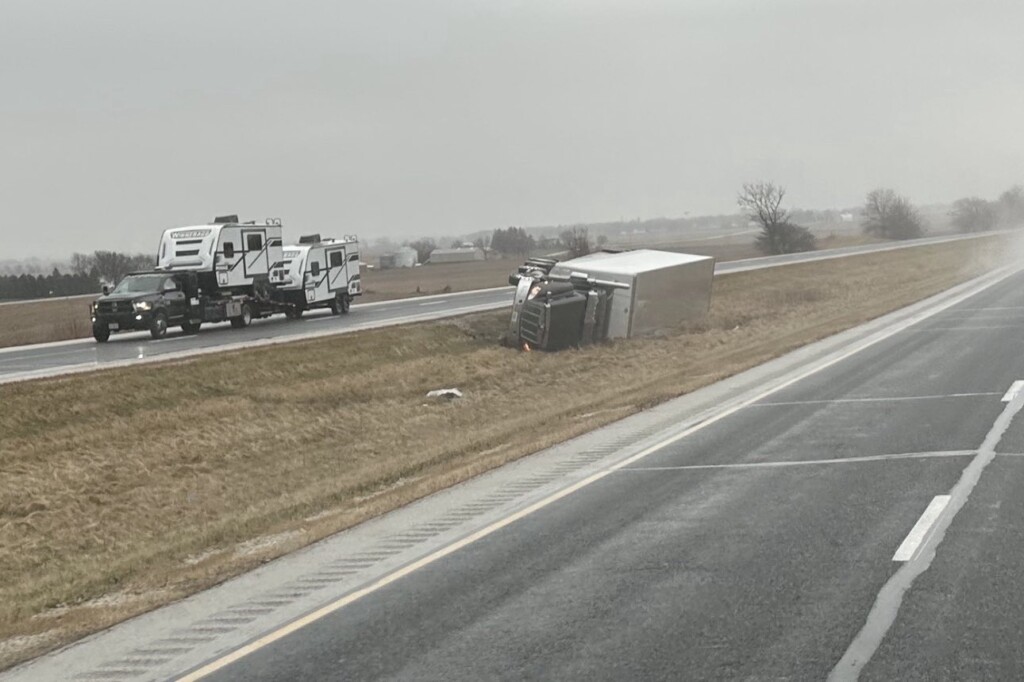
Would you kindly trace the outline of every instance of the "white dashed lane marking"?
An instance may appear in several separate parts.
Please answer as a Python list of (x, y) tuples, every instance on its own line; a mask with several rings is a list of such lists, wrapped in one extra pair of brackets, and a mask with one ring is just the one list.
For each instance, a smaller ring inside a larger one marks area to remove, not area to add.
[(893, 561), (901, 562), (910, 561), (929, 534), (935, 523), (951, 499), (949, 495), (939, 495), (932, 500), (910, 532), (893, 556)]
[(1023, 387), (1024, 389), (1024, 380), (1018, 380), (1013, 382), (1013, 383), (1002, 399), (1002, 402), (1011, 402), (1020, 392)]

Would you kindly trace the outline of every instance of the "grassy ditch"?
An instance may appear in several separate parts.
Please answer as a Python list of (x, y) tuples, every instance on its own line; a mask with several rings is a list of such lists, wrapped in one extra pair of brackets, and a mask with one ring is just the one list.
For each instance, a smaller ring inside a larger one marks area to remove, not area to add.
[[(763, 362), (802, 345), (914, 302), (990, 269), (1006, 250), (1004, 241), (994, 238), (729, 275), (717, 278), (711, 315), (703, 325), (663, 337), (619, 342), (559, 354), (519, 353), (495, 345), (506, 324), (506, 313), (491, 313), (149, 366), (0, 386), (0, 470), (0, 667), (232, 576), (261, 562), (491, 468)], [(450, 405), (425, 401), (428, 389), (458, 385), (467, 397)], [(515, 396), (539, 384), (575, 386), (573, 393), (540, 392), (526, 406)]]

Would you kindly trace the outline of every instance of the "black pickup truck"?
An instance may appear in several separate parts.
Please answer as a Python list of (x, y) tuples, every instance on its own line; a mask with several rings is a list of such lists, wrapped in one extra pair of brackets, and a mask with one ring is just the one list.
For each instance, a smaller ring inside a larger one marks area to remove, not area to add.
[(149, 331), (154, 339), (163, 338), (169, 326), (180, 325), (186, 333), (198, 332), (202, 319), (191, 302), (199, 295), (195, 272), (163, 272), (155, 271), (131, 273), (121, 280), (113, 290), (107, 291), (91, 305), (91, 314), (93, 335), (97, 342), (106, 342), (112, 332), (136, 330)]

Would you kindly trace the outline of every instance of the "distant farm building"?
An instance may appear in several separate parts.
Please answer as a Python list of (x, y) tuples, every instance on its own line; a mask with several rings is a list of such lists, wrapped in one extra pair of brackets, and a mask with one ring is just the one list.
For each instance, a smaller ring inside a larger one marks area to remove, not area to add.
[(428, 263), (432, 264), (445, 263), (454, 263), (480, 261), (485, 260), (485, 255), (482, 249), (474, 247), (459, 247), (461, 248), (436, 249), (431, 252)]
[(418, 261), (417, 251), (409, 247), (402, 247), (395, 251), (382, 254), (379, 259), (381, 269), (403, 268), (414, 267)]

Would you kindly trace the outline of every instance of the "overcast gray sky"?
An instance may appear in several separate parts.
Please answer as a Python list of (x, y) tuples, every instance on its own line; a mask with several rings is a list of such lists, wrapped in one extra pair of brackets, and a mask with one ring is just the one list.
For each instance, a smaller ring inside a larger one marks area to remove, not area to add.
[(365, 239), (461, 233), (510, 225), (538, 225), (735, 211), (735, 192), (744, 180), (771, 179), (786, 185), (793, 205), (820, 208), (858, 205), (873, 186), (891, 186), (924, 204), (970, 195), (992, 197), (1024, 177), (1024, 2), (782, 0), (596, 1), (345, 0), (275, 1), (1, 0), (0, 22), (0, 258), (64, 255), (101, 248), (150, 252), (164, 227), (208, 221), (217, 213), (283, 217), (287, 232), (358, 233)]

